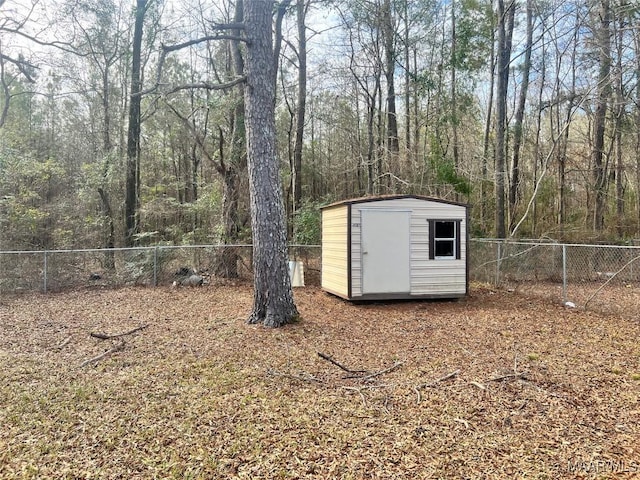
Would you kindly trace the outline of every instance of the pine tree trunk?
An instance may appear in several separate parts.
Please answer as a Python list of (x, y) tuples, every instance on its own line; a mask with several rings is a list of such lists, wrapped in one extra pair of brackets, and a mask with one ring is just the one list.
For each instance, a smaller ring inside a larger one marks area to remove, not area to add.
[(288, 270), (286, 229), (282, 194), (276, 150), (275, 111), (275, 81), (276, 69), (272, 39), (272, 1), (249, 1), (244, 3), (245, 32), (248, 41), (246, 59), (245, 114), (253, 244), (254, 294), (254, 308), (247, 322), (261, 323), (269, 327), (278, 327), (296, 320), (298, 315), (293, 296)]

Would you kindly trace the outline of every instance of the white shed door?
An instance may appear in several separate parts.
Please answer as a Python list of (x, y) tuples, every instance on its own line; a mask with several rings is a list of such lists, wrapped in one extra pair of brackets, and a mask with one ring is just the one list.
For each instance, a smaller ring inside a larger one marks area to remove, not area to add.
[(394, 211), (367, 209), (362, 209), (361, 214), (362, 282), (363, 294), (390, 293), (410, 293), (410, 221), (411, 211)]

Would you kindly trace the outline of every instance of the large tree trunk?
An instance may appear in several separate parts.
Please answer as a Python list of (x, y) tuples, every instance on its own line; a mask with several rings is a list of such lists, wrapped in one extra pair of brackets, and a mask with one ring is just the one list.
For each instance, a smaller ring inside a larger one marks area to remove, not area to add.
[[(637, 228), (636, 235), (640, 235), (640, 103), (635, 103), (635, 131), (636, 135), (635, 142), (636, 186), (637, 208)], [(635, 64), (636, 99), (640, 99), (640, 20), (636, 20), (634, 24), (636, 27), (636, 32), (634, 36)]]
[(496, 109), (496, 198), (496, 238), (505, 238), (506, 234), (505, 209), (505, 189), (507, 173), (506, 168), (506, 143), (507, 121), (507, 101), (509, 70), (514, 23), (515, 3), (511, 0), (505, 7), (504, 0), (498, 0), (498, 21), (497, 74)]
[[(564, 122), (562, 134), (562, 139), (559, 139), (558, 156), (559, 205), (558, 212), (558, 225), (562, 234), (564, 234), (564, 227), (566, 219), (567, 203), (566, 173), (567, 155), (570, 137), (570, 126), (576, 99), (577, 65), (578, 45), (579, 27), (580, 29), (579, 13), (576, 12), (575, 25), (572, 41), (571, 66), (571, 88), (564, 118)], [(560, 87), (558, 84), (555, 96), (560, 97)]]
[(525, 54), (522, 69), (522, 78), (521, 85), (515, 117), (513, 151), (511, 177), (509, 192), (510, 231), (515, 226), (516, 216), (516, 209), (520, 196), (520, 183), (521, 179), (520, 170), (520, 157), (523, 134), (523, 122), (528, 91), (530, 71), (531, 67), (531, 58), (533, 39), (533, 9), (531, 0), (527, 0), (526, 10), (527, 20)]
[(103, 165), (102, 184), (97, 188), (101, 204), (101, 212), (105, 222), (103, 238), (103, 247), (105, 250), (104, 266), (106, 270), (115, 271), (115, 258), (113, 249), (115, 246), (115, 228), (110, 198), (108, 191), (108, 179), (111, 166), (111, 156), (113, 147), (110, 135), (111, 123), (110, 88), (110, 80), (109, 76), (110, 68), (110, 63), (105, 62), (102, 74), (102, 83), (103, 135)]
[(495, 28), (492, 27), (494, 23), (492, 19), (491, 37), (490, 68), (490, 76), (487, 109), (487, 114), (485, 119), (483, 141), (483, 153), (481, 171), (480, 215), (482, 232), (488, 231), (487, 221), (488, 213), (488, 194), (487, 190), (488, 176), (488, 163), (491, 144), (491, 128), (493, 120), (492, 114), (493, 112), (493, 102), (496, 72), (496, 64)]
[(261, 323), (270, 327), (278, 327), (296, 320), (298, 312), (293, 300), (293, 295), (288, 271), (287, 242), (284, 209), (276, 150), (275, 109), (275, 81), (276, 69), (272, 39), (272, 1), (246, 1), (244, 7), (245, 33), (248, 41), (246, 56), (245, 116), (253, 241), (254, 303), (253, 310), (248, 320), (249, 323)]
[[(395, 81), (395, 63), (396, 59), (395, 44), (395, 28), (391, 4), (391, 0), (385, 0), (382, 9), (382, 18), (385, 55), (385, 75), (387, 87), (387, 148), (390, 161), (394, 162), (397, 158), (399, 150), (399, 143), (396, 104)], [(393, 171), (393, 163), (389, 165), (389, 172)]]
[[(457, 52), (456, 21), (456, 10), (455, 0), (452, 0), (451, 5), (451, 52), (450, 56), (451, 68), (451, 75), (450, 79), (451, 83), (450, 89), (451, 113), (452, 143), (452, 155), (456, 175), (459, 173), (460, 163), (458, 124), (459, 123), (457, 107), (457, 63), (458, 65)], [(456, 200), (458, 200), (458, 194), (456, 191)]]
[[(239, 277), (238, 266), (239, 259), (238, 248), (234, 245), (238, 243), (242, 224), (240, 199), (241, 193), (246, 191), (246, 178), (244, 174), (246, 170), (246, 157), (244, 109), (244, 87), (240, 85), (233, 89), (237, 89), (238, 99), (231, 111), (231, 134), (229, 154), (229, 160), (225, 165), (222, 130), (220, 134), (220, 167), (219, 171), (223, 179), (223, 203), (222, 208), (223, 224), (222, 241), (225, 245), (216, 259), (215, 274), (224, 278), (235, 278)], [(236, 78), (244, 75), (244, 61), (241, 53), (240, 42), (234, 39), (229, 41), (229, 47), (231, 59), (231, 67)], [(240, 24), (243, 20), (243, 0), (237, 0), (234, 15), (234, 24)], [(237, 30), (233, 33), (239, 34), (241, 32)]]
[(609, 0), (601, 0), (598, 16), (599, 23), (596, 27), (596, 35), (598, 51), (598, 59), (599, 69), (594, 121), (593, 126), (592, 167), (593, 171), (594, 194), (593, 227), (596, 232), (602, 232), (604, 228), (604, 221), (606, 205), (607, 164), (604, 154), (606, 115), (611, 89), (610, 77), (611, 65), (611, 34), (610, 30), (611, 12)]
[(147, 0), (137, 0), (136, 7), (132, 52), (131, 90), (130, 95), (127, 149), (127, 156), (125, 204), (125, 246), (132, 246), (139, 231), (139, 210), (140, 160), (141, 109), (141, 56), (144, 18), (146, 11)]
[(305, 23), (307, 5), (305, 0), (297, 0), (297, 7), (298, 52), (298, 94), (296, 110), (296, 131), (294, 149), (293, 170), (292, 175), (293, 179), (293, 213), (295, 214), (300, 208), (302, 200), (302, 161), (304, 130), (306, 107), (307, 83), (306, 85), (307, 72), (306, 21)]

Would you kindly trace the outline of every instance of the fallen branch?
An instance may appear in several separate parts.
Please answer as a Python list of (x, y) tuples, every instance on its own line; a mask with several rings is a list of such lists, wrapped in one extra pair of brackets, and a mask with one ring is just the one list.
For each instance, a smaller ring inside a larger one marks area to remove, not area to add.
[(527, 376), (528, 372), (524, 371), (526, 372), (517, 372), (500, 376), (492, 378), (491, 378), (487, 381), (499, 381), (516, 379), (520, 379), (527, 380)]
[(350, 387), (344, 386), (343, 389), (356, 392), (360, 395), (363, 406), (364, 407), (366, 407), (366, 400), (362, 392), (362, 387), (358, 388), (359, 387)]
[(481, 383), (475, 381), (471, 381), (470, 384), (476, 387), (481, 390), (486, 390), (486, 386)]
[(421, 402), (422, 398), (420, 390), (422, 388), (429, 388), (433, 387), (441, 382), (446, 381), (455, 377), (460, 373), (460, 369), (459, 369), (447, 374), (431, 382), (418, 385), (413, 387), (413, 389), (417, 396), (417, 401), (418, 405)]
[(402, 361), (404, 362), (397, 362), (389, 368), (361, 377), (361, 380), (366, 381), (370, 379), (390, 372), (398, 368), (404, 364), (406, 362)]
[(437, 379), (431, 382), (419, 385), (417, 388), (430, 388), (440, 383), (456, 377), (460, 372), (460, 369), (458, 369)]
[(123, 349), (125, 345), (125, 341), (121, 341), (121, 342), (110, 349), (106, 351), (101, 354), (87, 360), (86, 360), (80, 364), (80, 369), (92, 363), (95, 363), (105, 358), (114, 353)]
[(96, 338), (104, 340), (119, 338), (125, 336), (130, 335), (146, 328), (150, 325), (144, 324), (133, 329), (129, 331), (123, 333), (111, 335), (107, 334), (92, 332), (91, 331), (90, 336)]
[(524, 371), (522, 372), (518, 372), (518, 361), (517, 363), (518, 356), (517, 351), (514, 356), (513, 373), (507, 374), (489, 379), (488, 381), (499, 381), (516, 379), (520, 379), (527, 380), (527, 376), (528, 372)]
[(346, 367), (340, 363), (323, 353), (319, 352), (317, 352), (318, 356), (323, 359), (329, 362), (338, 367), (344, 371), (353, 374), (366, 374), (367, 372), (368, 371), (362, 370), (353, 370)]

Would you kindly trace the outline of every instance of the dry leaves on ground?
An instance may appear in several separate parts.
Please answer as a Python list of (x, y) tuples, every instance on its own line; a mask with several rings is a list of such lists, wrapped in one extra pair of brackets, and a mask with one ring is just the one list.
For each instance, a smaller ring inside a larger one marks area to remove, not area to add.
[(295, 290), (302, 321), (275, 331), (245, 324), (252, 302), (250, 285), (214, 285), (199, 289), (156, 289), (88, 290), (46, 295), (11, 296), (0, 301), (0, 478), (343, 478), (637, 478), (640, 474), (640, 326), (637, 320), (571, 309), (537, 298), (476, 287), (468, 298), (458, 301), (351, 304), (311, 287)]

